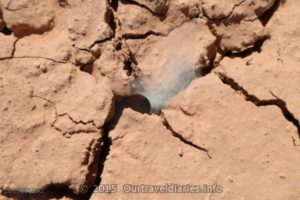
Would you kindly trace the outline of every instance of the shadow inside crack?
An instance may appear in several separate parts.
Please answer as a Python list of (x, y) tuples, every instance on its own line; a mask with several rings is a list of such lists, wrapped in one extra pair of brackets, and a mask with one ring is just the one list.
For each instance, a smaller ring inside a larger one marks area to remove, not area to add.
[(87, 73), (92, 75), (93, 73), (93, 69), (94, 71), (93, 67), (93, 63), (89, 64), (88, 64), (81, 67), (80, 70)]
[[(5, 197), (17, 200), (28, 200), (37, 199), (41, 200), (58, 199), (68, 198), (76, 200), (84, 200), (86, 199), (86, 195), (82, 194), (76, 194), (70, 189), (66, 186), (62, 184), (54, 184), (56, 185), (51, 185), (45, 189), (35, 192), (29, 193), (31, 192), (22, 191), (4, 190), (1, 193), (1, 195), (5, 196)], [(25, 188), (22, 188), (23, 191)]]
[(260, 17), (258, 18), (263, 25), (264, 26), (266, 26), (270, 20), (273, 16), (276, 11), (277, 11), (280, 6), (281, 5), (285, 3), (287, 1), (285, 0), (276, 0), (272, 7), (268, 10)]
[(264, 100), (260, 99), (254, 95), (249, 93), (248, 91), (236, 82), (233, 78), (229, 77), (225, 74), (219, 73), (219, 77), (222, 82), (226, 85), (227, 85), (244, 96), (245, 100), (250, 102), (259, 107), (260, 106), (277, 106), (281, 111), (286, 120), (293, 124), (297, 130), (298, 136), (300, 139), (300, 123), (293, 113), (289, 110), (287, 105), (285, 101), (281, 99), (271, 92), (270, 92), (273, 97), (274, 95), (274, 99), (270, 99)]
[(96, 179), (93, 185), (88, 191), (84, 199), (90, 199), (94, 191), (101, 183), (101, 175), (103, 171), (105, 162), (108, 156), (110, 151), (110, 147), (112, 143), (111, 139), (109, 136), (110, 131), (114, 130), (114, 129), (122, 115), (124, 109), (128, 109), (128, 108), (140, 113), (145, 114), (150, 114), (151, 110), (151, 106), (149, 100), (145, 97), (141, 95), (133, 95), (131, 96), (123, 97), (118, 100), (115, 107), (114, 116), (111, 120), (104, 125), (103, 130), (102, 141), (103, 141), (102, 145), (101, 152), (98, 164), (98, 170), (97, 174)]
[(257, 40), (252, 47), (251, 47), (239, 52), (236, 52), (228, 51), (224, 53), (224, 57), (236, 58), (235, 57), (245, 58), (253, 54), (254, 52), (261, 53), (263, 45), (266, 40), (270, 39), (270, 36), (266, 35), (268, 36), (266, 36), (262, 38)]
[(1, 34), (2, 33), (5, 35), (12, 35), (12, 31), (6, 27), (5, 27), (1, 30)]

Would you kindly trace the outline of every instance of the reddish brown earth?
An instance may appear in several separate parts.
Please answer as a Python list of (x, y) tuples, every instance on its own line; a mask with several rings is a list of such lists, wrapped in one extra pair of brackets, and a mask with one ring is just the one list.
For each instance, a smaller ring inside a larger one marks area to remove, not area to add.
[[(300, 200), (300, 139), (300, 86), (300, 17), (298, 0), (83, 0), (0, 0), (0, 199), (38, 199), (90, 199), (94, 200), (111, 199), (147, 199), (268, 200)], [(187, 185), (217, 185), (220, 190), (216, 192), (161, 192), (147, 193), (123, 190), (128, 185), (160, 186), (168, 184)]]

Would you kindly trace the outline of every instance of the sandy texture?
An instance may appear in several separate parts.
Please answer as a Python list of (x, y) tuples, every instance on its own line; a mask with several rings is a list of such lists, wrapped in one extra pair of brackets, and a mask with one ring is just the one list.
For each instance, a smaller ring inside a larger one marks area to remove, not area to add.
[[(0, 200), (91, 199), (95, 200), (106, 199), (239, 199), (250, 200), (254, 199), (291, 200), (299, 199), (300, 131), (299, 87), (300, 79), (299, 63), (300, 15), (298, 11), (300, 4), (297, 0), (83, 0), (0, 0), (0, 193)], [(136, 192), (136, 187), (131, 194), (123, 190), (126, 184), (164, 186), (168, 184), (201, 186), (202, 192)], [(205, 186), (215, 185), (220, 190), (203, 191)]]
[[(57, 65), (49, 62), (28, 60), (12, 60), (9, 65), (1, 64), (1, 161), (1, 189), (17, 190), (24, 187), (39, 190), (53, 184), (65, 184), (76, 192), (82, 183), (92, 184), (95, 178), (97, 154), (100, 150), (101, 134), (101, 128), (109, 116), (111, 108), (112, 94), (110, 90), (103, 85), (97, 84), (88, 75), (73, 68), (69, 65)], [(31, 66), (32, 62), (36, 66)], [(80, 96), (77, 91), (81, 91)]]
[(220, 72), (224, 73), (239, 83), (250, 93), (254, 95), (261, 100), (274, 99), (274, 95), (278, 98), (282, 99), (286, 102), (287, 106), (297, 119), (300, 117), (299, 103), (298, 99), (299, 91), (298, 83), (299, 79), (299, 70), (298, 65), (300, 58), (298, 43), (300, 37), (299, 32), (300, 24), (297, 19), (296, 10), (292, 4), (287, 3), (281, 8), (282, 12), (275, 13), (268, 26), (271, 31), (272, 29), (272, 39), (266, 41), (262, 47), (260, 53), (254, 53), (245, 59), (237, 58), (226, 58), (221, 63)]
[[(224, 197), (233, 200), (236, 196), (252, 199), (258, 196), (263, 196), (272, 199), (282, 198), (291, 199), (298, 197), (299, 193), (296, 188), (298, 178), (297, 172), (299, 156), (296, 148), (292, 145), (291, 138), (297, 135), (297, 129), (282, 117), (281, 111), (276, 106), (270, 107), (257, 107), (250, 102), (246, 102), (241, 95), (235, 93), (215, 75), (210, 75), (204, 78), (194, 81), (184, 92), (173, 99), (170, 108), (163, 111), (165, 119), (154, 116), (142, 115), (129, 110), (125, 110), (114, 130), (110, 132), (112, 143), (110, 153), (106, 161), (102, 177), (102, 184), (118, 184), (120, 192), (111, 194), (94, 194), (93, 199), (120, 199), (124, 198), (137, 199), (161, 199), (161, 194), (122, 194), (122, 184), (146, 184), (150, 185), (170, 183), (185, 184), (212, 184), (217, 183), (224, 186), (222, 194), (193, 194), (189, 196), (177, 194), (163, 194), (165, 199), (196, 199), (203, 198), (220, 199)], [(287, 188), (280, 195), (272, 191)], [(248, 117), (240, 119), (241, 112)], [(264, 186), (272, 184), (272, 190)], [(261, 177), (257, 180), (248, 177)], [(193, 145), (185, 143), (190, 141)], [(154, 132), (151, 128), (156, 127)], [(291, 159), (294, 164), (290, 165)]]

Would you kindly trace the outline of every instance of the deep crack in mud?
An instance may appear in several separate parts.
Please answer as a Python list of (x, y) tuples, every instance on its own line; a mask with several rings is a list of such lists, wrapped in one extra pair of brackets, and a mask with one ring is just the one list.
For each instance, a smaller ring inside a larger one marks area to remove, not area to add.
[(270, 91), (271, 95), (274, 96), (274, 99), (261, 100), (254, 95), (253, 94), (249, 94), (249, 92), (240, 85), (233, 79), (221, 73), (218, 73), (219, 76), (223, 83), (229, 86), (234, 90), (241, 93), (245, 98), (245, 100), (250, 102), (257, 106), (274, 106), (278, 107), (281, 111), (286, 120), (293, 124), (297, 129), (299, 138), (300, 138), (300, 125), (299, 121), (294, 115), (287, 107), (286, 102), (285, 102)]

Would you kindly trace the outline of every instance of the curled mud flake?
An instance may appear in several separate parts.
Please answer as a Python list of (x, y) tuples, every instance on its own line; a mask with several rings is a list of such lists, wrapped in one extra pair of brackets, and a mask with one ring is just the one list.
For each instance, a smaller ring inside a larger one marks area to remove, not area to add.
[(32, 34), (41, 34), (52, 29), (54, 25), (54, 7), (55, 5), (53, 1), (27, 1), (29, 0), (23, 1), (17, 1), (11, 0), (9, 6), (9, 8), (3, 9), (3, 16), (6, 24), (9, 29), (12, 30), (16, 37), (23, 37)]

